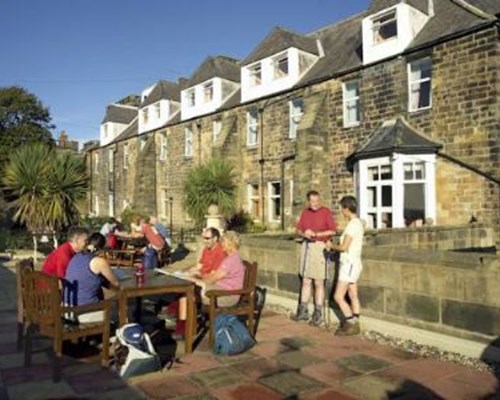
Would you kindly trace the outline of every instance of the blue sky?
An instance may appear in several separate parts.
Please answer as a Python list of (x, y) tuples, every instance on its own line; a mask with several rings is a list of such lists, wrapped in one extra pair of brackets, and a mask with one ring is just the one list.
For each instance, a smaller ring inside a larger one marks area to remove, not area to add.
[(62, 130), (67, 130), (71, 139), (84, 141), (98, 138), (99, 127), (107, 105), (132, 93), (138, 93), (160, 79), (175, 80), (180, 76), (189, 77), (207, 56), (221, 54), (241, 59), (247, 56), (269, 32), (274, 27), (279, 25), (304, 34), (360, 12), (368, 7), (370, 0), (255, 0), (247, 2), (232, 0), (188, 0), (184, 1), (160, 0), (1, 0), (0, 15), (0, 50), (2, 55), (0, 63), (0, 86), (20, 85), (40, 98), (49, 108), (55, 124), (55, 137)]

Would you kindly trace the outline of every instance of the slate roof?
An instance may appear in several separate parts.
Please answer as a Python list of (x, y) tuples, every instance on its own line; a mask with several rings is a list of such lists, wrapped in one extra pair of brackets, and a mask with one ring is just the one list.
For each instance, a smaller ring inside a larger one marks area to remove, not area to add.
[(289, 48), (294, 47), (312, 54), (319, 55), (319, 50), (315, 38), (290, 31), (280, 27), (275, 27), (241, 64), (244, 66), (265, 58), (276, 54)]
[(112, 104), (107, 106), (106, 113), (104, 118), (101, 123), (102, 124), (108, 122), (112, 122), (124, 124), (129, 124), (137, 115), (137, 108), (128, 106), (124, 106), (116, 104)]
[(111, 140), (110, 144), (120, 142), (127, 139), (134, 137), (138, 135), (138, 120), (137, 115), (136, 117), (129, 126), (112, 141)]
[[(373, 0), (367, 10), (369, 14), (374, 14), (378, 12), (391, 7), (401, 2), (401, 0)], [(417, 9), (426, 14), (428, 10), (428, 0), (406, 0), (405, 2), (411, 6)], [(434, 2), (441, 2), (444, 0), (434, 0)]]
[(223, 78), (224, 79), (235, 82), (240, 82), (240, 65), (238, 60), (225, 56), (218, 55), (220, 56), (213, 56), (207, 57), (194, 73), (187, 83), (185, 87), (191, 87), (215, 77)]
[[(319, 38), (324, 49), (325, 54), (300, 81), (296, 86), (302, 86), (317, 81), (340, 75), (345, 72), (362, 66), (362, 19), (374, 13), (395, 4), (399, 0), (373, 0), (368, 10), (350, 18), (311, 33), (310, 37)], [(446, 36), (459, 33), (483, 24), (491, 22), (458, 5), (452, 0), (434, 0), (435, 15), (431, 18), (407, 48), (407, 52), (420, 48)], [(467, 0), (470, 4), (492, 14), (500, 14), (500, 0)], [(419, 9), (427, 9), (427, 0), (406, 0), (410, 4)]]
[(366, 158), (379, 157), (389, 155), (393, 153), (412, 154), (427, 154), (436, 152), (443, 146), (431, 140), (419, 132), (404, 119), (400, 117), (395, 120), (386, 121), (368, 138), (366, 142), (359, 147), (356, 151), (347, 158), (348, 165), (352, 165), (354, 161)]
[(144, 107), (163, 99), (168, 100), (172, 100), (180, 103), (180, 86), (176, 83), (164, 80), (160, 80), (149, 94), (141, 104), (140, 107)]

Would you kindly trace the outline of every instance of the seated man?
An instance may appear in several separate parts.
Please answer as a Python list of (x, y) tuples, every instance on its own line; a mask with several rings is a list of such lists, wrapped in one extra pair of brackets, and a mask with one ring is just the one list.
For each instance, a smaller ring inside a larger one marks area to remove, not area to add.
[(156, 229), (148, 223), (142, 222), (141, 225), (141, 230), (148, 243), (144, 253), (144, 267), (147, 269), (153, 269), (158, 267), (159, 259), (158, 255), (165, 246), (166, 242), (162, 235), (158, 233)]
[(163, 223), (159, 222), (158, 218), (155, 216), (151, 216), (149, 222), (165, 240), (170, 249), (172, 246), (171, 235), (168, 229)]
[(75, 254), (84, 250), (87, 244), (89, 233), (87, 229), (82, 227), (72, 227), (68, 233), (68, 241), (64, 243), (48, 255), (42, 266), (42, 272), (43, 272), (49, 275), (55, 276), (61, 279), (65, 278), (67, 268), (71, 259)]
[[(209, 299), (205, 295), (206, 292), (212, 290), (238, 290), (243, 288), (245, 272), (245, 267), (239, 254), (240, 240), (239, 236), (236, 232), (228, 231), (222, 238), (221, 244), (226, 256), (223, 260), (218, 268), (207, 274), (196, 275), (196, 273), (191, 277), (185, 278), (192, 281), (201, 288), (201, 299), (204, 304), (209, 304)], [(238, 303), (240, 295), (230, 296), (219, 298), (219, 305), (230, 307)], [(176, 330), (176, 334), (173, 339), (179, 339), (183, 333)], [(180, 313), (179, 320), (186, 319), (186, 315)]]

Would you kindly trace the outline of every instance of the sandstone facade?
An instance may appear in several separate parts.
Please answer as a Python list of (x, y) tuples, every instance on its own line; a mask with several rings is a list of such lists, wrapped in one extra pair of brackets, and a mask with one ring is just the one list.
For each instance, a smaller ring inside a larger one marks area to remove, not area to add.
[[(90, 149), (87, 154), (92, 174), (91, 210), (101, 215), (119, 214), (127, 204), (144, 212), (157, 214), (165, 221), (172, 219), (174, 227), (189, 227), (192, 222), (182, 207), (183, 186), (190, 169), (214, 157), (221, 157), (233, 164), (237, 177), (239, 206), (248, 212), (253, 204), (255, 217), (270, 230), (291, 230), (304, 205), (306, 192), (312, 188), (320, 191), (326, 204), (337, 211), (339, 198), (347, 194), (358, 194), (363, 188), (345, 161), (370, 139), (377, 128), (385, 122), (402, 118), (417, 132), (440, 146), (435, 163), (435, 221), (427, 221), (438, 225), (465, 224), (473, 219), (492, 228), (497, 246), (500, 242), (500, 75), (500, 54), (498, 24), (485, 24), (453, 35), (441, 37), (395, 56), (367, 65), (361, 64), (336, 74), (296, 85), (292, 89), (244, 103), (238, 101), (217, 111), (183, 121), (176, 118), (159, 129), (120, 138), (106, 146)], [(409, 111), (408, 64), (424, 58), (432, 62), (432, 105), (419, 111)], [(343, 83), (358, 81), (360, 114), (359, 123), (349, 127), (344, 126), (345, 96)], [(298, 127), (296, 138), (289, 138), (290, 116), (290, 100), (302, 98), (304, 113)], [(253, 110), (258, 117), (258, 143), (252, 147), (247, 144), (247, 114)], [(185, 156), (186, 131), (192, 132), (192, 154)], [(219, 120), (221, 125), (220, 132), (214, 138), (213, 127)], [(125, 146), (129, 163), (124, 169)], [(114, 168), (110, 168), (109, 160), (114, 161)], [(281, 203), (274, 201), (277, 193)], [(360, 21), (354, 20), (345, 23), (354, 24)], [(95, 167), (96, 154), (100, 161)]]

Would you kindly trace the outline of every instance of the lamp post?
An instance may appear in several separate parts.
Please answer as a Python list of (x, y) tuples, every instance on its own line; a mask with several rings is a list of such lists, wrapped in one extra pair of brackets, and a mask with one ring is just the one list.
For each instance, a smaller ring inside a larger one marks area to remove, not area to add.
[(173, 198), (171, 195), (168, 200), (169, 200), (170, 216), (169, 227), (170, 233), (170, 237), (173, 238)]

